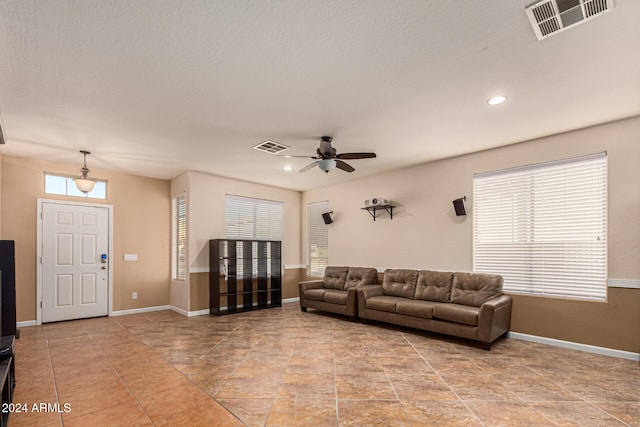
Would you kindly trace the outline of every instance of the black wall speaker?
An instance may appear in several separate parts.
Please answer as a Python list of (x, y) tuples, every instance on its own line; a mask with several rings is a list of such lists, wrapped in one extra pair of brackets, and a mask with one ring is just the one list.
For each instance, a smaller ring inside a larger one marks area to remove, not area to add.
[(333, 221), (331, 215), (333, 212), (332, 210), (331, 212), (327, 212), (322, 214), (323, 220), (326, 225), (331, 224)]
[(464, 198), (460, 198), (453, 200), (453, 205), (455, 210), (456, 216), (465, 216), (467, 213), (465, 203), (466, 197), (462, 197)]

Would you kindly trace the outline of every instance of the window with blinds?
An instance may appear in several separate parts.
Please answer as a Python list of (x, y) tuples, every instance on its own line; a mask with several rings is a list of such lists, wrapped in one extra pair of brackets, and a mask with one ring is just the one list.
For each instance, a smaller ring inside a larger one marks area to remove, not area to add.
[[(230, 239), (268, 240), (283, 241), (283, 202), (251, 198), (233, 195), (226, 195), (225, 223), (225, 238)], [(257, 246), (252, 247), (253, 271), (257, 272)], [(242, 258), (237, 258), (237, 271), (243, 271), (243, 265)], [(271, 263), (267, 263), (268, 274), (270, 273)], [(239, 247), (237, 252), (242, 253)]]
[(606, 152), (593, 155), (490, 173), (475, 175), (473, 179), (474, 189), (474, 271), (499, 274), (504, 277), (504, 290), (510, 293), (605, 301), (607, 294), (607, 163)]
[(324, 276), (324, 272), (328, 262), (328, 229), (321, 214), (328, 211), (328, 202), (324, 201), (307, 205), (308, 237), (308, 274), (311, 276)]
[(183, 281), (186, 279), (186, 195), (181, 195), (172, 199), (172, 279)]
[(229, 239), (247, 239), (276, 240), (281, 241), (283, 236), (283, 202), (243, 197), (232, 195), (226, 195), (225, 223), (225, 236)]

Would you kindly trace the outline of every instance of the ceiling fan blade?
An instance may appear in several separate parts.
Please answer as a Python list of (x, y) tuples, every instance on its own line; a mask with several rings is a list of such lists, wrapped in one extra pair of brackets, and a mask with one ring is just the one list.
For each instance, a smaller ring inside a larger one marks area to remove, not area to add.
[(341, 160), (336, 160), (336, 167), (342, 170), (348, 172), (352, 172), (356, 170), (351, 166), (345, 162)]
[(317, 159), (317, 157), (316, 156), (302, 155), (281, 155), (277, 154), (276, 157), (287, 158), (308, 158)]
[(342, 153), (337, 155), (336, 158), (341, 159), (348, 159), (346, 160), (353, 159), (375, 158), (377, 154), (370, 152), (365, 152), (361, 153)]
[(306, 166), (298, 172), (301, 172), (299, 173), (305, 172), (309, 170), (317, 165), (318, 161), (315, 161)]

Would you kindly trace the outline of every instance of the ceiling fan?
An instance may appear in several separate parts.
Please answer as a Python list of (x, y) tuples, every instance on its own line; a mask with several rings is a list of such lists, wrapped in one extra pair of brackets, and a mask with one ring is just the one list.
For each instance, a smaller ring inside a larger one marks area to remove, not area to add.
[(322, 136), (319, 147), (316, 151), (316, 156), (300, 156), (282, 155), (281, 157), (293, 158), (294, 157), (309, 157), (316, 160), (303, 168), (298, 172), (305, 172), (317, 165), (319, 168), (327, 173), (331, 170), (337, 167), (337, 168), (347, 172), (352, 172), (356, 169), (342, 160), (351, 160), (369, 158), (375, 158), (376, 154), (371, 152), (353, 153), (345, 153), (337, 154), (337, 150), (331, 145), (332, 141), (332, 137), (328, 136)]

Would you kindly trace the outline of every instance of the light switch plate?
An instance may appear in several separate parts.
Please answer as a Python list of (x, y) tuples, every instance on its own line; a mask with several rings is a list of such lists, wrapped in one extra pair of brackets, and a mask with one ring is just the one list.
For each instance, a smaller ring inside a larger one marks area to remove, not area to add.
[(124, 261), (137, 261), (138, 259), (137, 254), (124, 254)]

